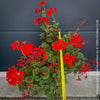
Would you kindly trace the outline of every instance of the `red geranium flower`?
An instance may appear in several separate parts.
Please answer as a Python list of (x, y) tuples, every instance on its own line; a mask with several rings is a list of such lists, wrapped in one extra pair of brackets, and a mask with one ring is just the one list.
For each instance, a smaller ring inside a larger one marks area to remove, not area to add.
[(28, 55), (28, 56), (32, 54), (35, 48), (35, 45), (31, 43), (26, 43), (28, 44), (24, 44), (22, 48), (22, 50), (24, 54), (24, 55)]
[(58, 37), (58, 35), (54, 35), (54, 37)]
[(30, 56), (29, 54), (29, 57), (31, 60), (34, 59), (34, 62), (39, 62), (44, 63), (43, 60), (47, 59), (47, 55), (46, 50), (43, 50), (43, 48), (35, 48), (33, 52), (32, 52)]
[(81, 78), (79, 76), (77, 80), (76, 78), (77, 81), (81, 81)]
[(13, 50), (15, 50), (18, 45), (19, 45), (19, 41), (18, 40), (16, 41), (12, 44), (11, 45)]
[(77, 47), (83, 47), (81, 46), (85, 43), (84, 42), (83, 38), (81, 38), (80, 34), (77, 34), (77, 35), (71, 37), (70, 41), (70, 45), (75, 45)]
[(38, 25), (40, 23), (41, 17), (37, 17), (39, 18), (35, 18), (35, 25)]
[(46, 17), (42, 17), (40, 21), (40, 23), (42, 23), (46, 22), (47, 26), (50, 22), (49, 16), (48, 18)]
[(28, 97), (30, 95), (30, 91), (28, 91)]
[(46, 50), (43, 50), (43, 48), (38, 48), (39, 52), (38, 53), (39, 56), (42, 56), (40, 57), (41, 61), (40, 59), (39, 62), (44, 63), (43, 60), (47, 59), (47, 55)]
[(22, 47), (19, 43), (17, 46), (18, 51), (19, 50), (23, 49), (22, 48)]
[(83, 66), (81, 66), (80, 72), (86, 73), (87, 72), (91, 71), (91, 67), (88, 66), (90, 65), (89, 62), (87, 62), (83, 64), (85, 65)]
[(86, 73), (85, 79), (85, 81), (88, 77)]
[(95, 66), (96, 66), (97, 59), (95, 59), (92, 61), (94, 67)]
[(47, 26), (50, 22), (49, 16), (48, 18), (46, 17), (41, 17), (43, 18), (39, 17), (37, 18), (35, 18), (35, 25), (39, 25), (38, 24), (46, 22), (46, 24)]
[(46, 0), (42, 1), (42, 0), (40, 1), (40, 5), (44, 5), (48, 3), (47, 2)]
[(42, 12), (45, 8), (44, 6), (43, 9), (40, 9), (40, 7), (37, 7), (35, 11), (35, 14)]
[(46, 24), (47, 26), (50, 22), (50, 21), (49, 17), (45, 19)]
[(53, 11), (52, 8), (49, 8), (49, 11), (47, 8), (47, 15), (51, 17), (55, 11), (55, 13), (57, 13), (57, 9), (55, 7)]
[(55, 8), (54, 7), (54, 12), (57, 13), (57, 9)]
[(61, 39), (58, 39), (58, 41), (54, 42), (54, 45), (52, 45), (54, 51), (55, 50), (60, 50), (65, 49), (68, 45), (69, 44)]
[(55, 60), (54, 62), (52, 61), (49, 68), (53, 71), (53, 70), (55, 66), (55, 72), (58, 73), (59, 72), (56, 68), (60, 66), (60, 63), (59, 65), (58, 61)]
[(12, 70), (11, 68), (9, 68), (7, 74), (6, 72), (6, 77), (9, 84), (11, 85), (15, 85), (16, 86), (18, 84), (20, 84), (24, 81), (22, 79), (24, 78), (23, 74), (24, 76), (24, 71), (20, 72), (22, 71), (20, 70), (16, 67), (15, 69), (15, 66), (12, 66)]
[(23, 64), (22, 65), (23, 59), (22, 59), (18, 61), (17, 62), (17, 66), (22, 66)]
[(25, 96), (25, 92), (22, 97), (24, 98)]
[(72, 67), (73, 66), (73, 62), (75, 62), (75, 56), (73, 55), (68, 54), (70, 53), (66, 53), (63, 58), (64, 63), (68, 64), (67, 65), (67, 67)]
[(35, 11), (35, 15), (36, 14), (41, 12), (41, 10), (38, 6)]
[(55, 71), (57, 74), (59, 72), (56, 68)]

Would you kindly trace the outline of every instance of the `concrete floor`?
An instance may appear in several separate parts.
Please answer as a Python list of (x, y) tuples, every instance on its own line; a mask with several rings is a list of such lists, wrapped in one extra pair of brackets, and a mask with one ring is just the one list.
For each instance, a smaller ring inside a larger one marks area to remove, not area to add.
[[(100, 98), (81, 98), (83, 97), (79, 98), (78, 97), (76, 98), (68, 98), (65, 100), (100, 100)], [(22, 100), (22, 99), (18, 99), (17, 98), (13, 99), (0, 99), (1, 100)], [(46, 99), (24, 99), (25, 100), (48, 100)], [(63, 100), (61, 99), (53, 99), (56, 100)]]

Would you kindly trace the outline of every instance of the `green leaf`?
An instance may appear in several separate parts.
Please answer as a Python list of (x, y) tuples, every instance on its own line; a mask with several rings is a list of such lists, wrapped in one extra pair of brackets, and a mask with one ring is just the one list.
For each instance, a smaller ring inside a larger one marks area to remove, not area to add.
[(48, 74), (46, 75), (42, 76), (44, 75), (40, 76), (43, 78), (41, 79), (45, 79), (44, 80), (49, 78), (51, 76)]
[(46, 91), (49, 90), (49, 86), (47, 85), (45, 85), (45, 89)]
[(50, 90), (52, 91), (56, 89), (55, 88), (54, 86), (50, 86)]
[(58, 89), (56, 90), (56, 94), (57, 96), (61, 96), (62, 92), (62, 88), (60, 86), (58, 91)]
[(83, 53), (79, 52), (78, 51), (78, 56), (79, 58), (83, 58), (84, 57)]
[(52, 25), (47, 25), (48, 27), (52, 27)]
[(55, 23), (57, 21), (54, 20), (51, 22)]
[(57, 27), (60, 23), (58, 22), (56, 23)]
[(34, 79), (36, 75), (34, 74), (36, 73), (32, 72), (32, 79)]
[(29, 76), (25, 77), (25, 82), (28, 83), (29, 81), (28, 77)]
[(56, 73), (53, 73), (52, 77), (55, 78), (57, 77)]
[(68, 32), (68, 35), (71, 36), (71, 33), (73, 32)]
[(50, 29), (45, 28), (44, 31), (46, 31), (48, 34), (49, 30)]
[(23, 91), (26, 84), (24, 83), (26, 82), (22, 82), (22, 84), (19, 84), (18, 87), (20, 91)]
[(44, 25), (41, 25), (40, 28), (43, 29), (44, 27)]
[(41, 79), (41, 77), (39, 76), (35, 76), (35, 81), (40, 81)]
[(50, 37), (54, 37), (53, 33), (52, 32), (48, 34)]
[(44, 71), (48, 73), (49, 71), (50, 73), (50, 71), (49, 67), (45, 66), (40, 69), (43, 73)]
[(39, 84), (40, 85), (42, 86), (43, 85), (43, 81), (40, 81)]
[(65, 33), (63, 37), (67, 38), (69, 36), (66, 34)]
[(41, 44), (43, 48), (45, 48), (50, 47), (48, 46), (50, 45), (45, 42), (44, 42)]
[(53, 42), (54, 41), (50, 38), (48, 38), (47, 41), (49, 43)]
[(75, 68), (74, 66), (70, 67), (69, 66), (68, 73), (70, 73), (74, 72)]
[(52, 57), (53, 55), (53, 51), (49, 51), (48, 53), (47, 51), (47, 57), (48, 59)]
[(53, 28), (48, 29), (51, 31), (55, 29)]

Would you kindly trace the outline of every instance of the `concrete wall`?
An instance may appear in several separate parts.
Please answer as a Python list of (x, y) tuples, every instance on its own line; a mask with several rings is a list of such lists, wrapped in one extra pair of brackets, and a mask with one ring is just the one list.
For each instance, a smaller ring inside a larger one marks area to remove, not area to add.
[[(66, 85), (66, 94), (67, 96), (76, 97), (95, 97), (98, 95), (96, 94), (97, 88), (97, 73), (92, 71), (93, 72), (89, 72), (88, 75), (88, 76), (87, 80), (84, 80), (84, 79), (81, 81), (76, 81), (77, 77), (78, 76), (73, 76), (73, 74), (70, 74), (67, 76), (68, 82)], [(0, 72), (0, 96), (2, 97), (6, 96), (7, 97), (20, 97), (22, 96), (17, 87), (18, 86), (10, 86), (6, 80), (6, 73), (4, 72)], [(100, 94), (100, 71), (98, 74), (98, 81), (99, 79), (98, 84), (99, 87), (98, 88), (98, 91), (99, 89), (98, 94)], [(45, 97), (45, 95), (43, 94), (41, 94), (37, 96), (41, 97)]]

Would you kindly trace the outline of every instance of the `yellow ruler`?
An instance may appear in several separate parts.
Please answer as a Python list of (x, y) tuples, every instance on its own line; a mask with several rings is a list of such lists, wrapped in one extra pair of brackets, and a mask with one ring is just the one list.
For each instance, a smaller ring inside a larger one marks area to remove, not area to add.
[[(61, 74), (62, 86), (62, 92), (63, 100), (66, 100), (66, 93), (65, 80), (64, 69), (63, 58), (63, 54), (61, 49), (60, 51), (60, 58), (61, 70)], [(59, 39), (61, 39), (61, 32), (59, 32)]]

